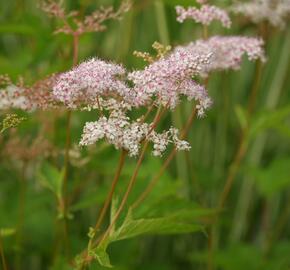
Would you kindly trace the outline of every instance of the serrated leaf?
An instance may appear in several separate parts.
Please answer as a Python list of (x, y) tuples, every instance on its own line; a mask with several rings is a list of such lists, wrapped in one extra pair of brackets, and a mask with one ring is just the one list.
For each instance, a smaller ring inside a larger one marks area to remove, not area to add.
[(39, 179), (42, 185), (48, 189), (52, 192), (58, 197), (56, 198), (61, 198), (62, 196), (62, 189), (64, 174), (64, 170), (59, 170), (55, 167), (51, 165), (48, 163), (44, 163), (41, 168), (39, 174)]
[(148, 234), (173, 234), (188, 233), (202, 230), (202, 226), (192, 223), (187, 223), (186, 221), (182, 221), (181, 215), (174, 215), (166, 217), (146, 219), (136, 219), (138, 220), (133, 219), (132, 212), (130, 209), (121, 227), (116, 230), (111, 236), (111, 240), (115, 241), (132, 238), (133, 237)]
[(108, 245), (114, 242), (131, 238), (144, 235), (153, 234), (163, 235), (166, 234), (175, 234), (190, 233), (199, 231), (203, 231), (203, 226), (194, 221), (194, 218), (196, 221), (196, 216), (191, 217), (194, 211), (193, 209), (191, 212), (187, 211), (182, 211), (174, 212), (170, 215), (162, 217), (152, 218), (144, 218), (134, 219), (133, 214), (130, 208), (122, 224), (118, 228), (111, 232), (107, 240), (104, 241), (98, 248), (94, 250), (94, 255), (97, 259), (100, 264), (105, 267), (111, 267), (109, 256), (106, 251)]

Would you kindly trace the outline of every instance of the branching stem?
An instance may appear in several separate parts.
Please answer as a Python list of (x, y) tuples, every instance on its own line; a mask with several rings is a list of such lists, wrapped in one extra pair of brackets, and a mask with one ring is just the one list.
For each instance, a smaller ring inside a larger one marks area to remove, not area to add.
[[(121, 202), (119, 207), (117, 210), (115, 215), (111, 221), (111, 222), (108, 228), (101, 239), (99, 243), (100, 244), (106, 240), (106, 239), (109, 235), (112, 229), (124, 208), (130, 193), (137, 179), (138, 174), (142, 163), (144, 159), (145, 155), (149, 142), (148, 140), (145, 140), (142, 151), (137, 162), (134, 172), (131, 178), (126, 191)], [(152, 132), (160, 120), (161, 117), (164, 111), (161, 106), (160, 106), (157, 111), (153, 122), (152, 127), (149, 133)]]
[[(96, 224), (94, 228), (94, 233), (95, 235), (98, 231), (102, 223), (109, 206), (112, 200), (113, 195), (117, 184), (119, 179), (124, 165), (125, 159), (127, 155), (127, 151), (123, 150), (122, 150), (121, 154), (117, 168), (111, 187), (104, 204), (102, 208), (98, 218)], [(88, 246), (88, 250), (91, 247), (94, 239), (94, 237), (92, 237), (89, 242)]]
[[(139, 206), (146, 198), (151, 192), (164, 172), (175, 156), (177, 152), (177, 151), (176, 147), (174, 147), (169, 155), (158, 172), (151, 180), (146, 188), (132, 205), (132, 209), (133, 209)], [(196, 109), (194, 108), (183, 129), (182, 130), (181, 135), (181, 139), (185, 139), (188, 133), (194, 119), (196, 115)]]

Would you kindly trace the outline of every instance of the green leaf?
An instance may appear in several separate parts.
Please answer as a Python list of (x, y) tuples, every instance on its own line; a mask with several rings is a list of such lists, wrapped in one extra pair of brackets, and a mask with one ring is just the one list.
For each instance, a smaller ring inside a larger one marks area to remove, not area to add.
[(101, 247), (96, 249), (94, 253), (94, 257), (99, 263), (101, 265), (108, 268), (112, 268), (113, 266), (111, 264), (109, 256), (106, 251), (106, 249), (104, 249), (101, 245)]
[(62, 189), (64, 174), (64, 170), (59, 171), (57, 168), (48, 163), (44, 163), (40, 170), (39, 175), (39, 179), (43, 186), (45, 187), (55, 194), (57, 198), (61, 198), (62, 196)]
[(288, 116), (289, 118), (290, 112), (290, 107), (289, 105), (282, 108), (272, 111), (262, 112), (255, 117), (253, 122), (252, 122), (250, 127), (249, 134), (252, 138), (253, 137), (262, 132), (268, 129), (272, 128), (276, 128), (280, 126), (281, 124), (283, 127), (283, 123)]
[(133, 219), (132, 212), (130, 209), (121, 227), (120, 227), (110, 236), (111, 240), (115, 241), (132, 238), (133, 237), (148, 234), (173, 234), (188, 233), (202, 230), (202, 226), (194, 223), (189, 223), (185, 220), (181, 220), (184, 213), (178, 214), (174, 214), (170, 216), (158, 218), (138, 219)]
[(281, 192), (285, 188), (290, 186), (289, 168), (290, 166), (290, 158), (283, 158), (279, 159), (275, 159), (269, 166), (265, 168), (261, 168), (254, 171), (254, 176), (255, 176), (258, 189), (261, 193), (262, 194), (267, 197), (270, 197), (275, 194)]
[(167, 234), (175, 234), (190, 233), (199, 231), (203, 231), (203, 226), (195, 221), (197, 216), (194, 216), (194, 210), (188, 211), (179, 211), (163, 217), (153, 218), (144, 218), (134, 219), (133, 214), (130, 208), (122, 224), (116, 229), (111, 231), (110, 236), (102, 244), (92, 251), (94, 254), (94, 256), (102, 266), (107, 267), (111, 267), (111, 265), (108, 254), (106, 252), (108, 245), (114, 242), (139, 236), (143, 235), (154, 234), (162, 235)]
[(7, 237), (12, 235), (15, 234), (16, 230), (13, 228), (0, 228), (0, 236), (3, 237)]

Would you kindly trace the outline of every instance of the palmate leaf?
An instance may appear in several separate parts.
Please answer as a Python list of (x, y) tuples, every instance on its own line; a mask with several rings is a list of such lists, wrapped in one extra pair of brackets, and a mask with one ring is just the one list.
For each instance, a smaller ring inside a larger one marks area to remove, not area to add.
[[(99, 264), (105, 267), (112, 267), (109, 257), (106, 251), (108, 246), (112, 243), (118, 241), (135, 237), (145, 235), (155, 234), (159, 235), (170, 234), (175, 234), (190, 233), (199, 231), (199, 232), (203, 231), (203, 226), (197, 223), (196, 218), (194, 214), (194, 208), (190, 211), (179, 211), (163, 217), (149, 218), (144, 218), (134, 219), (132, 210), (130, 208), (122, 224), (116, 229), (112, 231), (107, 240), (106, 240), (93, 251), (94, 257), (98, 260)], [(200, 215), (204, 215), (210, 213), (206, 210)]]

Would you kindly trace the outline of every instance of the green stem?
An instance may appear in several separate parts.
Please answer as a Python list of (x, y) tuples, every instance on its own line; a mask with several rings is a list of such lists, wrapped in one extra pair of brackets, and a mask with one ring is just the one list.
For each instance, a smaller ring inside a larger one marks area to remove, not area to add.
[[(175, 156), (178, 150), (174, 147), (169, 155), (158, 172), (151, 180), (146, 188), (132, 205), (132, 209), (133, 209), (139, 206), (146, 198), (151, 192), (164, 172)], [(185, 139), (188, 133), (194, 119), (196, 115), (196, 109), (194, 108), (188, 120), (181, 133), (181, 139)]]
[(71, 111), (69, 110), (66, 115), (66, 142), (65, 149), (64, 164), (64, 168), (63, 189), (63, 195), (60, 199), (59, 204), (60, 211), (63, 217), (62, 224), (63, 222), (63, 231), (64, 249), (66, 254), (68, 255), (69, 253), (69, 247), (68, 232), (67, 215), (68, 207), (67, 192), (69, 168), (70, 160), (69, 154), (71, 142)]
[(247, 147), (246, 138), (246, 133), (243, 131), (241, 136), (240, 143), (232, 163), (229, 169), (229, 170), (226, 181), (218, 202), (218, 209), (219, 209), (223, 208), (225, 204), (233, 185), (233, 182), (239, 170), (241, 162), (243, 159), (246, 152)]
[[(283, 46), (279, 59), (279, 64), (276, 68), (266, 99), (264, 107), (269, 110), (273, 110), (277, 105), (283, 89), (283, 83), (288, 74), (287, 73), (289, 65), (290, 55), (289, 47), (290, 45), (290, 31), (287, 31), (283, 42)], [(245, 177), (243, 181), (236, 211), (235, 210), (236, 215), (234, 219), (234, 223), (230, 237), (232, 241), (238, 241), (241, 237), (245, 229), (246, 219), (250, 207), (251, 199), (253, 192), (253, 187), (254, 180), (250, 177)], [(265, 147), (267, 142), (267, 133), (259, 135), (254, 142), (249, 155), (249, 163), (253, 166), (258, 166), (261, 160), (263, 153)]]
[[(68, 226), (67, 222), (68, 200), (67, 196), (68, 190), (68, 178), (70, 161), (70, 157), (71, 137), (71, 125), (72, 111), (68, 110), (66, 114), (66, 142), (65, 146), (64, 165), (63, 191), (63, 195), (61, 199), (59, 207), (60, 207), (63, 215), (63, 230), (64, 246), (65, 252), (68, 256), (69, 254), (69, 247)], [(76, 66), (78, 62), (79, 48), (79, 36), (77, 33), (73, 33), (73, 66)]]
[(25, 176), (26, 166), (26, 162), (24, 161), (22, 165), (20, 178), (19, 203), (19, 212), (18, 216), (17, 233), (17, 237), (16, 241), (18, 246), (20, 250), (17, 254), (15, 261), (15, 268), (17, 269), (21, 269), (21, 247), (23, 231), (22, 232), (23, 228), (25, 214), (25, 210), (26, 192), (26, 183)]
[(1, 229), (0, 231), (0, 249), (1, 259), (3, 270), (8, 270), (7, 264), (6, 261), (4, 251), (2, 240)]
[[(69, 154), (71, 142), (71, 117), (72, 113), (69, 109), (66, 114), (66, 142), (65, 147), (64, 166), (64, 170), (63, 187), (64, 205), (65, 210), (66, 210), (66, 206), (67, 188), (68, 177), (69, 169), (70, 158)], [(63, 213), (66, 214), (66, 212)]]
[[(157, 0), (154, 4), (155, 4), (155, 11), (158, 31), (160, 40), (163, 45), (170, 45), (170, 38), (167, 20), (166, 17), (166, 13), (164, 4), (161, 0)], [(186, 196), (189, 197), (189, 191), (187, 179), (189, 179), (185, 154), (183, 153), (182, 152), (179, 156), (178, 154), (176, 158), (176, 163), (177, 173), (180, 179), (184, 180), (184, 184), (182, 189), (182, 193)], [(173, 125), (177, 127), (181, 127), (182, 123), (182, 111), (180, 106), (179, 106), (175, 108), (175, 110), (171, 114), (172, 121)], [(173, 158), (175, 155), (174, 153)]]
[[(145, 156), (146, 151), (148, 147), (149, 142), (148, 142), (145, 137), (145, 142), (143, 146), (142, 151), (137, 162), (134, 172), (130, 180), (120, 205), (116, 212), (116, 213), (111, 219), (110, 225), (109, 226), (103, 235), (100, 236), (93, 244), (92, 240), (89, 244), (87, 249), (80, 254), (80, 255), (83, 259), (83, 263), (81, 267), (82, 270), (86, 265), (90, 264), (90, 263), (93, 258), (89, 255), (88, 250), (98, 245), (99, 245), (104, 241), (105, 241), (120, 215), (125, 205), (133, 187), (137, 179), (138, 173)], [(154, 118), (151, 128), (148, 133), (148, 135), (154, 130), (161, 119), (162, 115), (165, 113), (167, 105), (163, 110), (161, 105), (159, 107)], [(148, 110), (152, 111), (151, 110), (150, 107)]]
[[(234, 181), (240, 169), (241, 164), (247, 152), (248, 144), (248, 125), (246, 128), (242, 129), (238, 146), (232, 162), (231, 163), (228, 170), (226, 180), (223, 188), (219, 196), (217, 205), (217, 209), (220, 210), (224, 207), (231, 191), (233, 186)], [(260, 88), (262, 68), (262, 64), (260, 60), (256, 64), (255, 71), (254, 80), (249, 97), (247, 110), (248, 120), (250, 122), (256, 103), (258, 92)], [(216, 226), (219, 220), (220, 212), (217, 212), (213, 220), (213, 224), (210, 229), (209, 235), (208, 246), (208, 264), (207, 266), (208, 270), (214, 269), (213, 257), (215, 248), (218, 244), (218, 234), (219, 230)]]
[[(143, 148), (138, 160), (133, 174), (130, 180), (126, 191), (121, 202), (119, 207), (108, 228), (101, 239), (99, 243), (100, 244), (106, 240), (106, 239), (109, 235), (112, 229), (124, 208), (130, 193), (137, 179), (138, 174), (145, 156), (146, 151), (148, 147), (149, 142), (147, 139), (144, 144)], [(160, 105), (156, 113), (150, 132), (153, 131), (156, 126), (160, 120), (161, 116), (163, 113), (162, 107)]]
[[(106, 213), (112, 200), (113, 195), (117, 184), (121, 174), (124, 164), (125, 158), (127, 154), (127, 151), (123, 150), (122, 150), (116, 172), (112, 183), (111, 188), (108, 194), (103, 207), (102, 208), (94, 229), (94, 235), (97, 233), (102, 223)], [(91, 246), (92, 246), (94, 239), (94, 237), (95, 236), (91, 237), (88, 245), (88, 249), (89, 251)]]
[[(240, 141), (236, 152), (233, 160), (230, 166), (225, 183), (224, 187), (220, 195), (218, 203), (218, 208), (223, 208), (229, 195), (233, 185), (234, 180), (239, 170), (241, 163), (243, 160), (247, 150), (247, 140), (248, 126), (241, 131)], [(254, 82), (251, 90), (250, 95), (248, 102), (247, 115), (248, 113), (248, 121), (250, 121), (252, 116), (253, 111), (256, 104), (257, 96), (258, 92), (260, 88), (262, 68), (262, 62), (258, 61), (256, 65), (254, 80)]]

